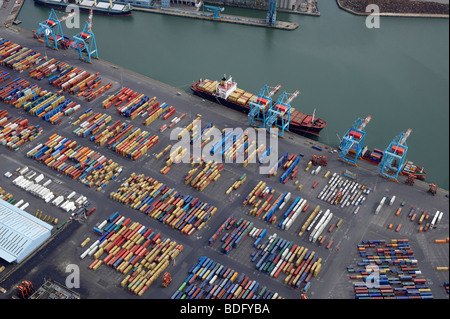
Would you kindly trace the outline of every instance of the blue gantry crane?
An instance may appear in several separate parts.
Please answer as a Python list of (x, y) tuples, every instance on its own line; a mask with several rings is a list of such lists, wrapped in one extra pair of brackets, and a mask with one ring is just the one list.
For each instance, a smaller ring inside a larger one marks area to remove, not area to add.
[(214, 19), (220, 19), (220, 12), (223, 12), (224, 10), (224, 8), (222, 7), (211, 6), (203, 4), (203, 15), (207, 15), (205, 14), (205, 10), (206, 8), (207, 12), (211, 12), (213, 13), (212, 16)]
[[(92, 29), (92, 25), (93, 9), (90, 10), (89, 18), (84, 27), (82, 31), (73, 37), (75, 43), (73, 44), (74, 48), (78, 50), (79, 58), (85, 62), (92, 63), (91, 57), (98, 59), (98, 54), (95, 36)], [(83, 53), (86, 53), (86, 57), (83, 56)]]
[(170, 0), (161, 0), (161, 7), (164, 8), (169, 8), (170, 6)]
[(357, 166), (356, 162), (361, 155), (363, 148), (365, 136), (365, 128), (372, 118), (370, 115), (363, 120), (359, 117), (354, 124), (347, 132), (343, 138), (340, 147), (341, 152), (340, 155), (339, 160), (341, 160), (352, 165)]
[(266, 18), (266, 23), (269, 25), (275, 25), (277, 24), (276, 19), (276, 12), (277, 0), (269, 0), (269, 5)]
[(59, 46), (66, 48), (70, 40), (68, 37), (64, 37), (62, 28), (61, 23), (62, 22), (75, 14), (74, 12), (69, 13), (61, 18), (58, 18), (53, 8), (52, 8), (48, 19), (40, 23), (39, 24), (39, 29), (33, 30), (33, 34), (36, 39), (44, 38), (45, 44), (49, 47), (53, 49), (58, 50)]
[(269, 129), (269, 132), (274, 133), (273, 126), (278, 127), (278, 135), (283, 137), (285, 130), (289, 130), (290, 117), (291, 111), (291, 101), (301, 93), (298, 90), (293, 93), (288, 93), (284, 92), (274, 105), (273, 105), (269, 108), (265, 126)]
[(383, 176), (394, 181), (398, 181), (398, 175), (401, 171), (403, 167), (407, 152), (408, 148), (405, 142), (413, 130), (409, 129), (405, 132), (401, 133), (390, 143), (388, 147), (385, 151), (382, 161), (378, 164), (378, 173)]
[[(280, 90), (281, 86), (279, 83), (276, 87), (270, 87), (266, 85), (263, 87), (257, 97), (256, 101), (250, 102), (250, 110), (248, 114), (248, 121), (249, 125), (256, 126), (256, 127), (265, 128), (266, 120), (266, 116), (268, 111), (272, 106), (272, 97)], [(258, 120), (258, 122), (255, 121)]]

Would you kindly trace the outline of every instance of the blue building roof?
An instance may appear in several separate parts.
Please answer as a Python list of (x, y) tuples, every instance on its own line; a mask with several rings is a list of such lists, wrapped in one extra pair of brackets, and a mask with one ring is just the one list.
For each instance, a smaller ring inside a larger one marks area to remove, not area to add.
[(0, 257), (10, 263), (13, 262), (20, 262), (33, 251), (41, 245), (46, 239), (50, 237), (53, 226), (46, 223), (22, 210), (12, 205), (5, 201), (0, 199)]

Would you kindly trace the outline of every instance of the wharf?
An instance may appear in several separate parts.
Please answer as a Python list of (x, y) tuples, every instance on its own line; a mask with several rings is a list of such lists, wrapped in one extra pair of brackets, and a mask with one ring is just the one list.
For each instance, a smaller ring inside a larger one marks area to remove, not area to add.
[[(186, 117), (175, 127), (185, 127), (200, 113), (204, 126), (212, 120), (217, 128), (248, 128), (247, 117), (241, 113), (210, 102), (176, 88), (102, 60), (94, 60), (93, 64), (87, 64), (79, 60), (76, 51), (55, 51), (46, 49), (48, 57), (61, 60), (92, 73), (100, 72), (103, 81), (113, 83), (113, 88), (92, 102), (66, 94), (82, 105), (82, 110), (64, 118), (60, 125), (54, 125), (31, 116), (23, 110), (1, 103), (0, 107), (16, 117), (28, 118), (31, 123), (41, 125), (45, 131), (38, 139), (14, 152), (0, 145), (1, 160), (0, 185), (18, 198), (30, 202), (30, 212), (37, 208), (63, 221), (69, 218), (68, 214), (35, 198), (12, 184), (3, 174), (7, 171), (13, 172), (19, 167), (27, 166), (57, 181), (58, 185), (88, 196), (91, 205), (98, 208), (95, 213), (80, 223), (72, 223), (37, 254), (15, 273), (5, 270), (6, 277), (0, 274), (0, 285), (9, 291), (0, 298), (11, 297), (15, 292), (15, 284), (25, 276), (36, 286), (43, 284), (43, 278), (50, 276), (57, 281), (64, 282), (67, 275), (64, 268), (69, 264), (79, 264), (81, 283), (80, 296), (84, 299), (135, 299), (140, 298), (118, 285), (124, 276), (108, 267), (102, 266), (94, 272), (88, 268), (93, 258), (79, 259), (84, 249), (79, 246), (87, 236), (96, 241), (97, 237), (91, 229), (116, 211), (183, 245), (184, 249), (177, 258), (176, 264), (169, 267), (173, 280), (168, 289), (160, 286), (161, 278), (151, 285), (142, 298), (156, 299), (169, 298), (188, 276), (188, 270), (203, 256), (207, 256), (263, 284), (285, 298), (300, 299), (300, 291), (285, 285), (282, 278), (273, 278), (256, 270), (250, 256), (253, 249), (248, 241), (227, 255), (220, 252), (220, 244), (208, 246), (208, 240), (232, 213), (237, 218), (244, 218), (254, 223), (255, 227), (267, 229), (268, 236), (275, 233), (281, 237), (314, 251), (321, 257), (323, 266), (319, 275), (311, 280), (311, 287), (307, 294), (309, 299), (354, 299), (353, 286), (345, 268), (354, 263), (358, 254), (355, 247), (363, 240), (408, 238), (424, 277), (428, 280), (434, 297), (439, 300), (449, 298), (441, 284), (448, 279), (448, 272), (435, 271), (436, 266), (448, 266), (449, 253), (447, 244), (435, 244), (434, 240), (449, 237), (448, 191), (439, 188), (436, 197), (427, 192), (428, 184), (417, 181), (414, 186), (406, 185), (402, 176), (398, 184), (378, 176), (375, 165), (360, 160), (357, 167), (347, 165), (338, 160), (338, 153), (330, 152), (330, 147), (304, 137), (290, 133), (278, 140), (279, 156), (285, 152), (305, 154), (300, 160), (298, 180), (304, 187), (300, 192), (292, 180), (283, 185), (278, 178), (260, 174), (258, 164), (251, 164), (244, 168), (241, 164), (225, 164), (220, 181), (211, 183), (202, 193), (184, 183), (184, 177), (191, 168), (189, 164), (174, 164), (166, 176), (159, 173), (165, 161), (154, 157), (167, 146), (177, 142), (170, 139), (170, 129), (160, 133), (159, 128), (166, 122), (160, 119), (146, 127), (140, 118), (132, 120), (120, 116), (114, 107), (103, 109), (100, 102), (123, 86), (176, 107), (176, 116), (186, 112)], [(196, 197), (217, 207), (218, 211), (204, 227), (191, 236), (187, 236), (156, 220), (109, 198), (109, 194), (117, 189), (133, 172), (150, 176), (182, 192)], [(99, 192), (54, 171), (26, 157), (26, 153), (39, 143), (44, 143), (54, 132), (102, 153), (125, 168), (120, 177)], [(132, 161), (73, 133), (75, 127), (71, 125), (88, 108), (111, 115), (114, 122), (120, 120), (157, 134), (160, 138), (158, 144), (139, 160)], [(250, 207), (243, 207), (242, 203), (246, 196), (261, 179), (279, 193), (292, 192), (292, 198), (299, 196), (308, 200), (310, 207), (307, 213), (302, 213), (289, 230), (284, 230), (248, 213)], [(347, 169), (358, 175), (358, 182), (372, 188), (372, 192), (361, 207), (357, 215), (353, 214), (354, 206), (341, 208), (318, 199), (317, 195), (327, 182), (323, 175), (327, 171), (341, 175)], [(327, 235), (335, 242), (330, 249), (308, 241), (307, 236), (298, 237), (299, 229), (316, 205), (333, 212), (335, 220), (342, 219), (342, 225)], [(420, 211), (425, 209), (433, 213), (437, 210), (444, 212), (444, 216), (438, 228), (419, 233), (417, 223), (410, 222), (406, 212), (414, 206)], [(44, 45), (33, 38), (31, 32), (20, 29), (16, 32), (1, 28), (0, 36), (40, 52), (44, 52)], [(313, 154), (328, 156), (328, 166), (323, 168), (320, 175), (313, 175), (305, 171), (306, 164)], [(22, 73), (0, 66), (0, 70), (10, 72), (13, 78), (24, 77), (50, 91), (56, 90), (44, 80), (37, 81)], [(384, 195), (397, 197), (394, 207), (386, 205), (377, 215), (374, 210)], [(237, 190), (226, 196), (225, 191), (245, 173), (248, 180)], [(402, 201), (406, 203), (400, 217), (394, 214)], [(400, 222), (404, 225), (399, 232), (393, 231)], [(313, 144), (323, 148), (320, 152), (312, 148)], [(312, 185), (319, 180), (319, 186), (313, 189)], [(388, 229), (388, 224), (394, 224), (393, 230)]]
[(10, 26), (13, 24), (20, 24), (21, 21), (17, 20), (16, 19), (23, 5), (24, 1), (25, 0), (15, 0), (13, 1), (11, 0), (7, 2), (6, 0), (0, 0), (0, 28), (6, 26)]
[(212, 21), (218, 22), (222, 22), (238, 24), (252, 26), (264, 27), (274, 29), (285, 30), (289, 30), (289, 31), (297, 29), (300, 26), (296, 23), (294, 23), (283, 21), (278, 20), (276, 25), (267, 25), (265, 19), (262, 19), (247, 17), (232, 15), (221, 14), (219, 18), (215, 18), (210, 14), (204, 14), (200, 11), (177, 8), (154, 8), (156, 9), (133, 6), (133, 11), (140, 11), (161, 14), (190, 18)]

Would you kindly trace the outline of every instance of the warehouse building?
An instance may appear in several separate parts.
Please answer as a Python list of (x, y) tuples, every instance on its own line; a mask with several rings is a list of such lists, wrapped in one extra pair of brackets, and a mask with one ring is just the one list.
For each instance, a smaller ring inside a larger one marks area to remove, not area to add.
[(41, 245), (50, 237), (53, 227), (37, 218), (14, 206), (5, 201), (0, 199), (0, 258), (10, 263), (19, 263)]

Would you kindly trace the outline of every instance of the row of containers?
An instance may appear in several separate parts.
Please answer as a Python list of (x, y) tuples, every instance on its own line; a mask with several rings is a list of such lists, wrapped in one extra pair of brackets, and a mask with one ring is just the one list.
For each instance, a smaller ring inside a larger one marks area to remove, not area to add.
[(30, 126), (27, 119), (16, 118), (8, 114), (8, 110), (0, 110), (0, 144), (5, 145), (12, 150), (16, 151), (23, 145), (28, 142), (31, 142), (42, 134), (43, 130), (39, 125), (32, 125)]
[[(4, 102), (13, 106), (18, 109), (22, 108), (31, 115), (42, 119), (53, 124), (60, 124), (64, 115), (68, 116), (80, 109), (80, 105), (58, 93), (48, 92), (37, 85), (23, 78), (19, 77), (16, 79), (2, 83), (0, 87), (0, 101)], [(4, 79), (9, 79), (10, 77), (9, 73), (2, 72), (0, 76)]]
[(340, 208), (351, 206), (355, 207), (353, 211), (354, 214), (357, 214), (359, 210), (361, 205), (365, 202), (366, 198), (371, 192), (371, 188), (364, 185), (348, 179), (343, 177), (336, 173), (333, 173), (332, 177), (330, 178), (328, 182), (323, 188), (318, 195), (317, 198), (328, 203), (336, 206), (340, 206)]
[(88, 204), (87, 197), (80, 195), (76, 200), (75, 198), (76, 192), (72, 192), (66, 196), (60, 195), (49, 188), (52, 182), (51, 178), (44, 181), (44, 175), (42, 174), (37, 175), (37, 173), (27, 167), (24, 167), (16, 172), (20, 175), (11, 182), (15, 185), (36, 197), (37, 197), (43, 200), (47, 203), (51, 203), (56, 206), (67, 212), (72, 212), (83, 207), (83, 206)]
[[(302, 213), (306, 213), (309, 208), (308, 201), (300, 196), (298, 196), (291, 202), (291, 192), (285, 192), (276, 197), (274, 188), (270, 187), (263, 181), (259, 181), (257, 185), (253, 188), (243, 201), (243, 206), (251, 205), (252, 207), (249, 214), (273, 224), (278, 224), (278, 227), (284, 230), (289, 230), (297, 219)], [(311, 212), (302, 225), (298, 234), (301, 237), (306, 234), (309, 241), (314, 243), (318, 242), (321, 247), (328, 240), (325, 248), (330, 249), (333, 243), (328, 234), (332, 232), (336, 227), (340, 227), (342, 223), (342, 219), (337, 219), (337, 221), (333, 222), (334, 215), (329, 209), (325, 210), (321, 210), (318, 204), (315, 209)], [(282, 211), (286, 209), (279, 219), (275, 214), (279, 211)]]
[(6, 66), (12, 69), (19, 71), (23, 71), (28, 69), (40, 62), (43, 58), (39, 53), (31, 49), (27, 48), (3, 38), (0, 38), (0, 65)]
[(115, 200), (143, 213), (171, 227), (180, 231), (184, 234), (189, 235), (202, 228), (217, 211), (217, 207), (209, 203), (201, 201), (199, 198), (184, 194), (153, 178), (132, 173), (130, 177), (124, 182), (120, 186), (118, 190), (110, 193), (110, 197)]
[[(132, 90), (126, 87), (125, 86), (107, 98), (102, 102), (102, 106), (106, 109), (114, 105), (119, 114), (132, 120), (138, 117), (144, 118), (143, 125), (147, 126), (153, 122), (158, 118), (162, 118), (164, 120), (168, 120), (171, 116), (175, 114), (176, 110), (173, 106), (170, 106), (166, 103), (161, 103), (155, 99), (157, 97), (150, 98), (150, 97)], [(176, 123), (174, 120), (172, 123)]]
[[(419, 226), (418, 232), (427, 231), (430, 229), (435, 229), (439, 225), (441, 221), (444, 213), (440, 211), (436, 211), (433, 216), (431, 212), (427, 210), (423, 210), (422, 213), (416, 212), (419, 210), (414, 205), (410, 210), (408, 214), (408, 218), (410, 219), (410, 222), (414, 222), (417, 217), (417, 223)], [(398, 216), (402, 213), (402, 207), (399, 207), (396, 211), (395, 215)], [(388, 226), (391, 227), (392, 224)]]
[(243, 273), (239, 275), (239, 273), (231, 268), (221, 264), (205, 256), (201, 256), (195, 265), (188, 270), (189, 275), (186, 279), (170, 298), (173, 299), (263, 299), (280, 299), (282, 298), (277, 292), (272, 291), (262, 284), (255, 280), (251, 280), (250, 277)]
[[(357, 263), (357, 268), (350, 266), (347, 267), (347, 271), (350, 275), (350, 280), (363, 280), (361, 281), (353, 281), (353, 286), (356, 299), (434, 299), (431, 290), (427, 284), (427, 280), (421, 277), (422, 273), (411, 249), (408, 239), (393, 239), (389, 244), (384, 240), (363, 240), (358, 246), (359, 255), (362, 259)], [(355, 276), (354, 273), (360, 273)]]
[(250, 253), (251, 262), (255, 264), (255, 268), (263, 273), (267, 274), (271, 277), (276, 278), (282, 273), (285, 273), (284, 283), (305, 293), (309, 290), (311, 284), (310, 279), (318, 275), (322, 266), (322, 259), (317, 256), (315, 252), (293, 242), (282, 238), (275, 233), (271, 235), (266, 239), (267, 230), (254, 227), (253, 223), (243, 218), (237, 220), (232, 214), (219, 228), (208, 241), (208, 245), (211, 246), (220, 238), (222, 252), (228, 255), (232, 249), (237, 249), (249, 237), (254, 239), (253, 246), (254, 250)]
[[(138, 222), (134, 222), (117, 212), (115, 212), (98, 225), (93, 228), (93, 232), (100, 236), (97, 240), (86, 249), (80, 256), (81, 260), (88, 256), (92, 256), (95, 260), (89, 265), (89, 269), (96, 270), (102, 265), (109, 267), (124, 275), (126, 275), (121, 282), (121, 286), (126, 288), (133, 293), (140, 296), (150, 287), (167, 268), (183, 250), (183, 246), (168, 238), (162, 238), (161, 233), (156, 233), (150, 228)], [(89, 236), (82, 242), (81, 246), (85, 247), (90, 240)]]
[(139, 128), (131, 124), (124, 123), (119, 120), (110, 125), (112, 119), (110, 115), (99, 113), (94, 114), (92, 109), (90, 108), (73, 123), (74, 126), (79, 125), (73, 132), (76, 135), (85, 138), (90, 136), (90, 140), (101, 146), (107, 145), (107, 147), (120, 155), (129, 158), (133, 160), (137, 160), (147, 153), (153, 147), (159, 142), (159, 136), (151, 133), (148, 131), (143, 131)]
[(109, 83), (102, 85), (102, 79), (99, 73), (91, 73), (87, 71), (70, 65), (64, 62), (51, 58), (28, 72), (31, 78), (38, 80), (48, 79), (48, 83), (59, 90), (69, 93), (90, 102), (106, 92), (112, 87), (112, 83)]
[(309, 205), (306, 200), (298, 196), (290, 206), (288, 206), (291, 198), (291, 192), (285, 192), (276, 197), (275, 188), (267, 186), (266, 182), (259, 181), (246, 197), (243, 202), (244, 207), (248, 205), (252, 207), (249, 214), (273, 224), (276, 224), (279, 218), (274, 214), (278, 211), (281, 211), (286, 208), (287, 209), (278, 223), (279, 228), (288, 230), (301, 212), (307, 212)]
[[(203, 148), (207, 145), (211, 147), (208, 151), (210, 155), (214, 157), (217, 162), (235, 163), (236, 162), (243, 163), (245, 167), (249, 163), (256, 160), (256, 155), (261, 155), (266, 150), (263, 144), (256, 149), (256, 138), (250, 134), (248, 129), (242, 132), (237, 132), (233, 130), (223, 129), (221, 135), (221, 139), (213, 144), (209, 143), (213, 140), (212, 131), (217, 129), (212, 121), (208, 123), (202, 128), (201, 125), (201, 116), (197, 114), (197, 118), (179, 131), (178, 136), (178, 140), (180, 140), (189, 134), (190, 144), (200, 149), (202, 153), (207, 152)], [(187, 152), (187, 149), (182, 149), (177, 154), (184, 157)], [(196, 161), (198, 162), (202, 159), (191, 157), (190, 162)]]
[(96, 186), (98, 191), (108, 185), (110, 180), (117, 178), (122, 171), (122, 167), (110, 159), (109, 160), (102, 154), (87, 147), (80, 145), (76, 142), (55, 133), (49, 139), (46, 143), (41, 143), (28, 152), (27, 157), (31, 158), (61, 173), (79, 181), (89, 187)]

